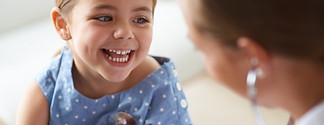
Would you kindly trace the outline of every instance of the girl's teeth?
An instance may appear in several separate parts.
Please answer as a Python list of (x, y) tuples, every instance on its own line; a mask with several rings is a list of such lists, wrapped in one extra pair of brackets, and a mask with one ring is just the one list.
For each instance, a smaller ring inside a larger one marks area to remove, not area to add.
[(119, 55), (121, 54), (121, 51), (119, 50), (115, 53)]
[(108, 55), (107, 54), (108, 59), (114, 62), (121, 63), (127, 62), (129, 58), (128, 54), (126, 57), (122, 58), (114, 58)]
[(109, 52), (113, 52), (118, 55), (125, 55), (130, 53), (132, 51), (130, 50), (122, 50), (124, 51), (120, 50), (109, 49)]
[(121, 57), (115, 57), (111, 56), (107, 53), (106, 52), (106, 57), (113, 62), (119, 63), (123, 63), (128, 62), (129, 58), (129, 54), (131, 53), (131, 50), (121, 50), (107, 49), (107, 51), (109, 51), (111, 53), (115, 53), (117, 55), (124, 55)]

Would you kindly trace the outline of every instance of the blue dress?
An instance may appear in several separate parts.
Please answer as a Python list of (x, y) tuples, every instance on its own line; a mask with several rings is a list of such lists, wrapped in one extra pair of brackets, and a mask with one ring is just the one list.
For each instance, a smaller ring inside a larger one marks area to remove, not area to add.
[(50, 110), (50, 124), (57, 125), (115, 125), (115, 117), (117, 112), (123, 112), (129, 114), (135, 121), (136, 125), (185, 125), (192, 124), (187, 108), (188, 108), (187, 102), (176, 73), (174, 65), (170, 59), (161, 57), (153, 57), (160, 63), (161, 68), (152, 73), (142, 81), (132, 88), (112, 95), (107, 95), (98, 99), (90, 99), (79, 93), (74, 87), (72, 73), (73, 56), (69, 49), (65, 47), (60, 55), (55, 58), (47, 68), (36, 77), (36, 81), (46, 97), (48, 101)]

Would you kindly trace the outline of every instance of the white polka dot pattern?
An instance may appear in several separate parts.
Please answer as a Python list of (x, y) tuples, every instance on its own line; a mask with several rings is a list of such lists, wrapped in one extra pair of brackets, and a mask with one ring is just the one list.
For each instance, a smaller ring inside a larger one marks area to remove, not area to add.
[(185, 99), (182, 99), (181, 102), (181, 106), (182, 108), (186, 108), (187, 107), (187, 103)]
[(161, 68), (151, 74), (140, 83), (132, 88), (128, 90), (110, 95), (105, 96), (97, 99), (90, 99), (78, 92), (74, 87), (71, 71), (72, 67), (73, 57), (70, 51), (66, 47), (62, 54), (53, 61), (46, 71), (35, 79), (43, 91), (49, 101), (51, 114), (50, 123), (53, 124), (73, 125), (80, 124), (108, 124), (106, 125), (114, 124), (114, 114), (118, 112), (124, 112), (129, 114), (133, 117), (137, 124), (170, 125), (183, 125), (192, 124), (187, 109), (187, 102), (180, 83), (177, 77), (177, 73), (172, 62), (168, 58), (156, 57), (154, 58), (161, 64)]

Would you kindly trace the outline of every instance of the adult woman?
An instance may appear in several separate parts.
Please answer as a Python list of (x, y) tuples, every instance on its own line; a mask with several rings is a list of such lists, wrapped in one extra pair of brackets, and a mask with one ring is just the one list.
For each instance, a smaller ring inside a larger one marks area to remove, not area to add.
[[(324, 41), (324, 16), (322, 16), (324, 9), (324, 1), (317, 0), (299, 1), (265, 0), (260, 1), (256, 0), (245, 1), (235, 0), (181, 0), (180, 3), (189, 28), (189, 34), (194, 44), (202, 53), (206, 62), (207, 70), (210, 75), (241, 95), (250, 98), (254, 104), (270, 107), (278, 107), (286, 110), (291, 113), (293, 119), (295, 119), (298, 125), (319, 125), (324, 123), (324, 120), (320, 117), (324, 116)], [(259, 120), (259, 124), (264, 124), (262, 120)], [(258, 114), (257, 110), (254, 111)]]

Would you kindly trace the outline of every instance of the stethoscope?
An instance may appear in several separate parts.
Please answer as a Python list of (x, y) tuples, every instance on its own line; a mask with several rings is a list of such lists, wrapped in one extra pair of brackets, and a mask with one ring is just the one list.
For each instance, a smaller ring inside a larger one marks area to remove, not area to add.
[[(256, 97), (257, 93), (255, 85), (256, 81), (257, 73), (257, 68), (253, 69), (255, 70), (250, 70), (247, 75), (247, 81), (246, 79), (247, 85), (247, 90), (248, 96), (250, 100), (252, 103), (252, 109), (254, 116), (256, 120), (259, 125), (266, 125), (266, 124), (261, 113), (256, 101)], [(135, 121), (130, 114), (123, 112), (117, 112), (114, 117), (115, 125), (136, 125), (136, 123)]]
[[(266, 125), (266, 124), (261, 113), (256, 101), (256, 97), (257, 93), (255, 85), (256, 81), (257, 73), (257, 68), (255, 68), (255, 69), (248, 72), (247, 77), (247, 81), (246, 79), (247, 85), (247, 90), (248, 96), (250, 100), (252, 103), (252, 109), (254, 116), (256, 120), (259, 125)], [(131, 115), (124, 112), (117, 112), (114, 118), (115, 122), (115, 125), (136, 125), (136, 123), (134, 119), (133, 119)]]
[(117, 112), (114, 117), (115, 125), (136, 125), (136, 122), (135, 121), (130, 114), (123, 112)]
[[(256, 67), (255, 69), (248, 72), (247, 78), (246, 83), (247, 81), (247, 87), (248, 85), (247, 90), (248, 96), (250, 100), (252, 103), (252, 111), (256, 120), (258, 124), (259, 125), (266, 125), (265, 121), (261, 113), (256, 101), (256, 97), (257, 93), (255, 85), (256, 81), (256, 78), (258, 73), (258, 69)], [(293, 124), (293, 120), (290, 118), (288, 122), (288, 125), (289, 125)]]
[(256, 97), (257, 93), (255, 85), (256, 82), (257, 72), (258, 69), (256, 67), (255, 69), (248, 72), (247, 78), (246, 83), (247, 81), (247, 87), (248, 85), (247, 90), (248, 96), (250, 100), (252, 103), (252, 109), (254, 116), (256, 120), (259, 125), (266, 125), (266, 124), (261, 113), (256, 101)]

